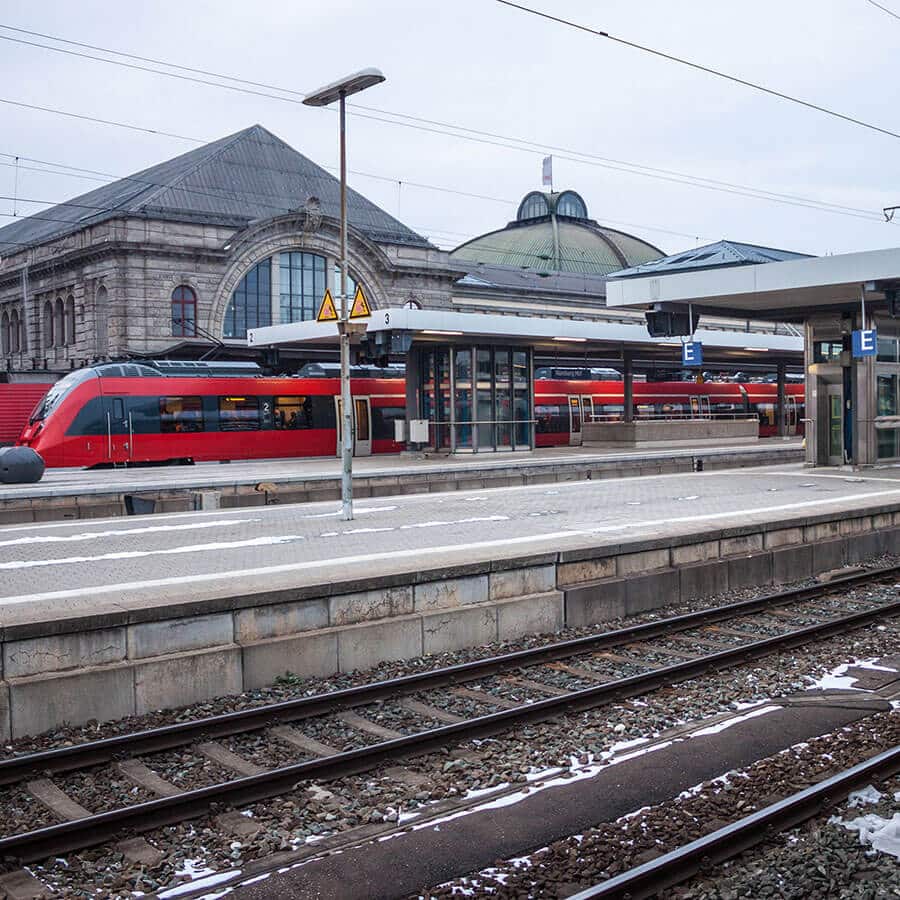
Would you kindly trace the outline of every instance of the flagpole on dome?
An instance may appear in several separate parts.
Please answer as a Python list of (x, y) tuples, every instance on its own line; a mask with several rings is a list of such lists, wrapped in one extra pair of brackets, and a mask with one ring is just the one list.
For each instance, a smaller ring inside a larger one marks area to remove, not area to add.
[(552, 163), (552, 155), (551, 155), (544, 158), (542, 164), (542, 186), (551, 188), (550, 189), (551, 194), (553, 190)]

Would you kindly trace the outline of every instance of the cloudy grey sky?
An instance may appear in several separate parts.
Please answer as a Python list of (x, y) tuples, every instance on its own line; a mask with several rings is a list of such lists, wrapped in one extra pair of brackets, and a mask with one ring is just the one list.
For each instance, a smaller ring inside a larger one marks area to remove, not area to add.
[[(172, 0), (113, 4), (105, 0), (3, 0), (0, 23), (306, 92), (361, 66), (379, 66), (389, 80), (358, 98), (365, 105), (555, 147), (555, 187), (581, 191), (593, 218), (625, 227), (670, 252), (725, 237), (817, 254), (900, 245), (900, 224), (884, 224), (880, 208), (900, 203), (899, 141), (648, 55), (502, 6), (493, 0), (320, 0), (258, 0), (254, 3)], [(900, 23), (865, 0), (759, 0), (751, 5), (713, 0), (524, 0), (528, 4), (778, 89), (900, 132), (896, 63)], [(322, 165), (336, 165), (336, 120), (332, 112), (135, 71), (3, 40), (0, 44), (0, 97), (209, 141), (258, 122)], [(498, 146), (355, 116), (350, 119), (350, 167), (353, 187), (444, 247), (506, 224), (524, 193), (540, 186), (541, 148)], [(0, 153), (126, 175), (197, 146), (191, 142), (0, 104)], [(636, 164), (864, 210), (854, 216), (812, 210), (636, 174)], [(61, 201), (98, 186), (96, 181), (18, 169), (18, 196)], [(13, 196), (15, 172), (6, 156), (0, 158), (0, 195)], [(450, 188), (495, 199), (475, 199), (414, 185)], [(50, 42), (0, 29), (0, 36)], [(0, 212), (12, 213), (12, 201), (0, 199)], [(879, 0), (899, 14), (900, 0)], [(627, 163), (612, 168), (595, 157)]]

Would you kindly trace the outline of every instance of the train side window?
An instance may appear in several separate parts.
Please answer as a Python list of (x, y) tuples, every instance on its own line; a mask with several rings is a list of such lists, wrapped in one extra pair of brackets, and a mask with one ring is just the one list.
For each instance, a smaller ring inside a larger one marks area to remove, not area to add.
[[(66, 431), (66, 435), (75, 436), (92, 435), (105, 436), (109, 427), (102, 397), (94, 397), (89, 400), (78, 412)], [(119, 433), (116, 427), (117, 422), (112, 424), (113, 433)]]
[(394, 422), (398, 419), (402, 421), (406, 416), (406, 407), (388, 407), (372, 406), (372, 437), (377, 440), (388, 440), (393, 441), (395, 437)]
[(120, 420), (125, 418), (124, 405), (123, 399), (119, 397), (115, 397), (113, 400), (113, 409), (112, 414), (114, 419)]
[(308, 429), (313, 427), (313, 407), (312, 398), (308, 396), (280, 396), (274, 398), (274, 427), (279, 430), (289, 430)]
[(564, 404), (540, 404), (535, 406), (535, 425), (536, 433), (569, 433), (568, 407)]
[(187, 397), (163, 397), (159, 398), (160, 429), (161, 433), (179, 433), (200, 432), (204, 431), (204, 425), (202, 411), (202, 398), (198, 396), (191, 396)]
[(139, 434), (156, 434), (160, 432), (160, 407), (157, 397), (130, 397), (128, 401), (128, 414), (131, 420), (131, 426), (134, 433)]
[(259, 403), (259, 397), (243, 397), (232, 396), (219, 398), (219, 431), (234, 431), (259, 430), (261, 426)]

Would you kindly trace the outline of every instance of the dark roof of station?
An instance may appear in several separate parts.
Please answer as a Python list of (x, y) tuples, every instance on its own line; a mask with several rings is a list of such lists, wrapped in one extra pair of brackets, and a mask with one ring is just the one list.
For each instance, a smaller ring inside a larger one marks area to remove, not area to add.
[(604, 276), (628, 266), (636, 266), (661, 257), (663, 251), (642, 239), (621, 231), (601, 225), (589, 217), (585, 201), (575, 191), (568, 190), (560, 192), (531, 192), (524, 197), (518, 209), (517, 217), (504, 228), (476, 237), (451, 251), (451, 258), (457, 261), (532, 269), (542, 273), (558, 272)]
[(810, 258), (810, 254), (806, 254), (725, 240), (668, 256), (612, 273), (611, 277), (618, 279), (648, 275), (660, 275), (673, 272), (688, 271), (786, 261), (794, 259)]
[[(29, 245), (38, 244), (100, 222), (125, 215), (243, 227), (251, 221), (279, 216), (302, 208), (310, 197), (318, 198), (323, 215), (339, 219), (340, 180), (258, 124), (205, 145), (19, 221), (0, 228), (0, 250), (16, 244)], [(428, 241), (350, 188), (347, 199), (349, 224), (375, 242), (431, 247)]]

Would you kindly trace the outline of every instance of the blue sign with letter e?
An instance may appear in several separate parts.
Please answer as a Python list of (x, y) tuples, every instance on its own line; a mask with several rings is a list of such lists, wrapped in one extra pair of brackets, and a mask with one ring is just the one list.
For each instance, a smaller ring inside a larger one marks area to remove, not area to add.
[(852, 332), (852, 354), (853, 358), (861, 358), (871, 356), (875, 356), (877, 352), (877, 338), (876, 329), (868, 329), (866, 330), (857, 330)]
[(692, 366), (702, 366), (703, 360), (702, 343), (698, 342), (687, 342), (682, 345), (682, 364), (687, 367)]

